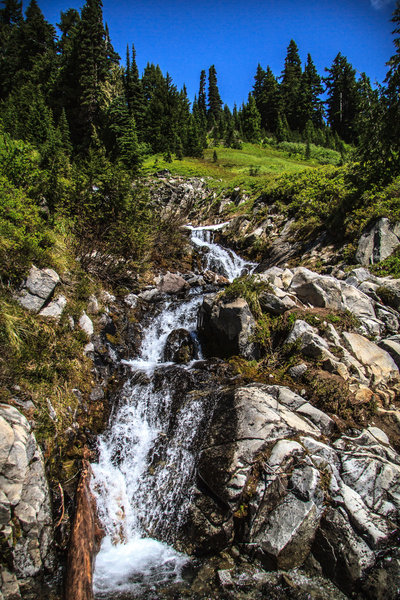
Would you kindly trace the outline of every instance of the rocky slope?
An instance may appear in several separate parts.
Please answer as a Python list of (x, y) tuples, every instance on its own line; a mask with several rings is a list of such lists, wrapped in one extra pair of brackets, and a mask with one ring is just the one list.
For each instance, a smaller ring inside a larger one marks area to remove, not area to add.
[[(196, 375), (175, 381), (176, 408), (198, 396), (209, 408), (210, 421), (200, 443), (190, 510), (176, 544), (204, 561), (189, 585), (180, 589), (181, 598), (265, 598), (306, 598), (312, 592), (316, 598), (398, 598), (400, 587), (400, 560), (398, 538), (400, 519), (400, 285), (397, 279), (374, 277), (366, 267), (389, 254), (397, 244), (398, 228), (381, 219), (359, 241), (357, 257), (362, 266), (345, 271), (333, 248), (321, 237), (304, 254), (304, 245), (291, 238), (290, 226), (271, 210), (271, 216), (258, 228), (241, 216), (233, 220), (221, 235), (231, 239), (233, 234), (244, 246), (264, 248), (264, 258), (257, 270), (257, 281), (264, 285), (258, 299), (264, 323), (268, 323), (268, 347), (258, 335), (261, 319), (244, 297), (231, 298), (221, 293), (227, 281), (214, 273), (200, 271), (201, 256), (193, 250), (193, 273), (159, 273), (139, 291), (116, 298), (106, 293), (90, 299), (76, 324), (86, 335), (85, 355), (92, 361), (93, 386), (89, 398), (81, 398), (80, 415), (70, 433), (71, 445), (82, 447), (95, 441), (87, 421), (92, 410), (102, 413), (99, 419), (105, 426), (111, 381), (125, 378), (120, 358), (128, 358), (140, 340), (141, 323), (157, 310), (161, 299), (186, 297), (194, 289), (207, 294), (199, 313), (198, 328), (208, 360), (199, 362)], [(8, 600), (51, 597), (51, 576), (56, 569), (53, 531), (73, 520), (73, 504), (53, 514), (42, 454), (28, 420), (16, 406), (0, 405), (0, 473), (1, 599)], [(239, 191), (224, 199), (214, 197), (203, 180), (172, 180), (162, 176), (153, 185), (154, 205), (190, 219), (222, 220), (228, 207), (244, 201)], [(22, 305), (45, 319), (60, 319), (66, 305), (65, 296), (56, 294), (58, 274), (33, 268), (18, 298)], [(168, 340), (165, 358), (183, 365), (195, 356), (193, 343), (184, 330), (176, 330)], [(76, 480), (63, 490), (71, 500), (76, 489)], [(328, 275), (312, 271), (318, 261)], [(20, 405), (20, 409), (30, 418), (29, 407)]]

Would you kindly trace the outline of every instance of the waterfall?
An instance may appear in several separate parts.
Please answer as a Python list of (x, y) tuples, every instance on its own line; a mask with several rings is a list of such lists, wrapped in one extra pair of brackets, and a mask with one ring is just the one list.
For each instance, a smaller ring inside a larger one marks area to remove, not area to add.
[(220, 225), (205, 227), (198, 227), (186, 226), (191, 232), (191, 240), (193, 245), (204, 252), (204, 269), (213, 271), (224, 276), (230, 281), (244, 274), (252, 271), (256, 265), (247, 261), (240, 257), (233, 251), (222, 247), (214, 242), (214, 233), (217, 229), (221, 229), (226, 223)]
[[(146, 588), (154, 589), (169, 582), (177, 581), (188, 558), (171, 548), (191, 500), (190, 492), (195, 472), (196, 449), (201, 443), (201, 438), (209, 415), (203, 399), (189, 394), (176, 393), (175, 387), (183, 384), (190, 373), (191, 365), (175, 365), (163, 362), (165, 343), (170, 332), (178, 328), (185, 328), (195, 337), (197, 314), (203, 296), (199, 293), (181, 301), (166, 301), (145, 330), (139, 356), (125, 362), (132, 369), (132, 376), (125, 384), (111, 415), (108, 429), (98, 440), (99, 460), (93, 466), (92, 490), (97, 502), (98, 513), (106, 534), (96, 559), (94, 578), (94, 590), (97, 598), (111, 598), (114, 594), (127, 593), (133, 597)], [(211, 228), (191, 228), (193, 244), (206, 249), (205, 268), (218, 271), (231, 279), (253, 266), (232, 252), (225, 250), (212, 242)], [(197, 359), (203, 358), (199, 347)]]

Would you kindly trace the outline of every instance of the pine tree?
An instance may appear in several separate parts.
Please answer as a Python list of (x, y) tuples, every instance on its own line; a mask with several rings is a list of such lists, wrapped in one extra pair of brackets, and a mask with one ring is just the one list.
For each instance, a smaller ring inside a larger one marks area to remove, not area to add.
[(328, 97), (326, 102), (328, 122), (334, 132), (337, 132), (340, 137), (345, 141), (349, 143), (355, 143), (357, 139), (356, 123), (359, 101), (360, 100), (355, 77), (355, 71), (346, 58), (339, 53), (335, 58), (330, 69), (325, 69), (329, 74), (324, 80), (328, 93)]
[(279, 85), (269, 66), (268, 66), (263, 79), (262, 89), (259, 98), (258, 103), (256, 102), (261, 118), (261, 127), (266, 131), (272, 132), (276, 130), (279, 111), (280, 113), (280, 102)]
[(396, 52), (390, 59), (387, 64), (389, 69), (385, 79), (386, 87), (384, 96), (384, 100), (386, 111), (384, 118), (383, 131), (383, 146), (386, 158), (387, 169), (396, 174), (400, 174), (400, 1), (398, 0), (391, 19), (394, 24), (394, 28), (392, 34), (396, 36), (394, 39), (394, 44)]
[(15, 78), (17, 73), (22, 67), (21, 51), (22, 37), (22, 25), (23, 21), (22, 8), (22, 3), (15, 0), (4, 0), (4, 6), (0, 11), (0, 98), (5, 99), (11, 91), (15, 83)]
[(139, 78), (139, 74), (136, 62), (136, 53), (134, 45), (132, 43), (132, 58), (130, 58), (129, 52), (129, 48), (127, 48), (127, 55), (124, 79), (125, 92), (126, 96), (130, 115), (134, 117), (138, 132), (141, 132), (145, 109), (145, 101), (142, 84)]
[(70, 131), (66, 115), (65, 109), (63, 107), (58, 123), (58, 128), (60, 135), (61, 144), (67, 156), (71, 156), (72, 152), (72, 145), (70, 137)]
[(261, 135), (261, 119), (260, 114), (257, 108), (255, 100), (253, 95), (249, 93), (247, 105), (243, 105), (241, 113), (242, 123), (242, 130), (245, 137), (247, 141), (252, 142), (259, 142)]
[(208, 86), (208, 111), (207, 115), (208, 117), (209, 129), (214, 118), (215, 124), (218, 123), (219, 118), (222, 108), (222, 101), (219, 92), (217, 82), (217, 75), (216, 70), (214, 65), (211, 65), (209, 69)]
[(46, 21), (38, 5), (36, 0), (31, 0), (26, 11), (26, 17), (22, 27), (23, 38), (23, 42), (21, 50), (21, 59), (23, 60), (24, 68), (27, 70), (31, 69), (37, 56), (45, 54), (46, 50), (55, 51), (55, 30), (53, 26)]
[(292, 39), (287, 49), (287, 54), (285, 60), (284, 68), (282, 74), (282, 81), (280, 87), (280, 92), (282, 104), (282, 110), (285, 114), (290, 128), (294, 130), (299, 129), (299, 117), (298, 110), (300, 90), (302, 75), (301, 63), (296, 43)]
[(102, 85), (106, 81), (111, 65), (116, 63), (116, 56), (110, 45), (103, 23), (102, 4), (101, 0), (87, 0), (82, 10), (78, 36), (78, 70), (77, 74), (79, 79), (80, 95), (79, 101), (81, 113), (80, 120), (82, 129), (83, 145), (87, 144), (89, 140), (89, 133), (93, 126), (97, 127), (100, 123), (100, 114), (103, 101), (102, 92)]
[(287, 119), (286, 120), (286, 115), (281, 116), (279, 113), (277, 121), (277, 127), (275, 132), (276, 138), (278, 142), (287, 141), (291, 140), (290, 139), (290, 131)]
[(0, 9), (0, 26), (8, 25), (6, 26), (20, 25), (23, 19), (22, 6), (22, 0), (4, 0), (3, 3), (4, 5), (2, 9)]
[(308, 54), (306, 64), (302, 75), (299, 93), (299, 129), (303, 130), (306, 124), (310, 119), (313, 123), (316, 128), (323, 126), (323, 113), (322, 100), (319, 98), (323, 91), (323, 87), (321, 83), (321, 78), (318, 74), (310, 54)]
[(205, 70), (202, 70), (200, 75), (200, 79), (198, 99), (197, 102), (200, 113), (204, 115), (205, 118), (207, 112), (206, 99), (206, 74)]
[(261, 98), (264, 88), (264, 84), (266, 73), (258, 62), (256, 73), (254, 77), (255, 82), (253, 86), (253, 92), (252, 92), (258, 109), (260, 112)]

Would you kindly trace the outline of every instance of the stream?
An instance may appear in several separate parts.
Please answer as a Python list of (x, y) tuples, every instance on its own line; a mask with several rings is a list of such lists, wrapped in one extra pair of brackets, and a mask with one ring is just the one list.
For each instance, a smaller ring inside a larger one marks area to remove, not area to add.
[[(183, 366), (164, 361), (164, 349), (168, 335), (179, 327), (189, 331), (195, 343), (197, 361), (202, 359), (201, 349), (196, 336), (197, 312), (203, 300), (202, 288), (194, 288), (185, 300), (166, 300), (159, 306), (160, 310), (144, 331), (139, 355), (126, 362), (131, 371), (131, 376), (125, 384), (120, 397), (113, 409), (108, 428), (98, 441), (99, 453), (98, 463), (93, 464), (92, 490), (96, 499), (100, 519), (106, 534), (96, 559), (94, 577), (95, 598), (146, 598), (146, 590), (153, 591), (180, 580), (189, 558), (173, 548), (191, 501), (191, 493), (196, 467), (196, 452), (210, 416), (208, 408), (201, 398), (187, 396), (177, 407), (173, 386), (177, 380), (185, 380), (196, 361)], [(255, 266), (213, 242), (214, 231), (222, 226), (196, 228), (187, 226), (191, 233), (192, 244), (203, 253), (203, 270), (211, 270), (231, 280), (250, 270)]]

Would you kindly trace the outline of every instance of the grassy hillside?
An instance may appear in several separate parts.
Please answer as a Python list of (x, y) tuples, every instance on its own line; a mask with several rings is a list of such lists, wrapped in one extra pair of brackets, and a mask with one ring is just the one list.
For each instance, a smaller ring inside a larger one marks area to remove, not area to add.
[[(219, 187), (221, 183), (228, 186), (239, 185), (246, 188), (261, 187), (265, 181), (271, 179), (271, 176), (286, 173), (296, 173), (307, 170), (322, 164), (339, 164), (341, 157), (338, 152), (311, 145), (310, 159), (305, 157), (306, 145), (299, 143), (290, 143), (286, 142), (276, 146), (244, 143), (241, 150), (222, 147), (205, 149), (203, 158), (190, 158), (186, 157), (181, 160), (175, 159), (168, 163), (163, 155), (151, 155), (145, 161), (143, 167), (144, 174), (150, 174), (162, 169), (168, 169), (173, 175), (205, 177), (210, 178), (210, 184)], [(217, 161), (214, 160), (214, 150), (217, 155)]]

